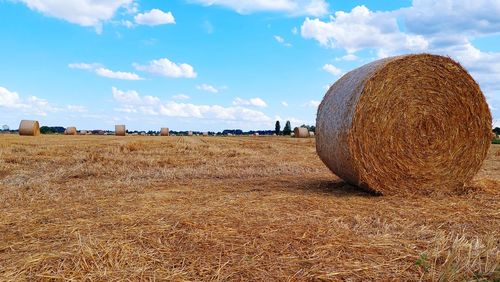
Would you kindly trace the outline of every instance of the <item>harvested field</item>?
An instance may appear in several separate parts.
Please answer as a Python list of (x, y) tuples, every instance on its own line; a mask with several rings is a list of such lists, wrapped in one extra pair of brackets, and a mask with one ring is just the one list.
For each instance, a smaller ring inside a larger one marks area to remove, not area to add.
[(4, 135), (0, 140), (0, 280), (42, 280), (57, 279), (80, 280), (325, 280), (433, 280), (456, 281), (476, 279), (500, 279), (500, 145), (493, 145), (481, 170), (471, 184), (452, 193), (426, 196), (378, 196), (361, 191), (345, 183), (331, 173), (316, 155), (314, 138), (301, 139), (277, 137), (250, 138), (182, 137), (47, 136), (27, 137)]

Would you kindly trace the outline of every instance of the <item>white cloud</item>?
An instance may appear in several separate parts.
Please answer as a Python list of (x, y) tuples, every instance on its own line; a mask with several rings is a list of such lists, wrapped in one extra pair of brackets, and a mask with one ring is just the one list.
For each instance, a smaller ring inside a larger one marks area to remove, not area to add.
[(289, 44), (291, 43), (285, 42), (285, 40), (282, 36), (274, 35), (274, 39), (279, 43), (287, 47), (291, 47), (293, 45)]
[(316, 108), (320, 105), (320, 101), (312, 100), (311, 100), (305, 104), (304, 105), (305, 107)]
[(324, 15), (328, 13), (328, 3), (324, 0), (276, 0), (272, 1), (268, 0), (191, 0), (194, 2), (209, 6), (213, 5), (225, 7), (234, 10), (239, 13), (246, 14), (257, 12), (271, 12), (284, 13), (295, 16), (303, 15), (318, 16)]
[(91, 70), (100, 67), (100, 64), (94, 63), (88, 64), (90, 63), (72, 63), (68, 65), (69, 68), (74, 69)]
[(142, 78), (138, 75), (134, 73), (117, 71), (113, 71), (105, 68), (99, 68), (95, 70), (96, 74), (103, 77), (118, 79), (123, 80), (142, 80)]
[(158, 97), (152, 96), (140, 96), (138, 92), (133, 90), (128, 91), (124, 91), (120, 90), (115, 87), (112, 87), (112, 91), (113, 97), (116, 101), (122, 103), (122, 104), (137, 105), (154, 105), (160, 103), (160, 99)]
[(183, 94), (178, 94), (180, 95), (176, 95), (172, 97), (175, 100), (187, 100), (191, 98), (187, 95)]
[(358, 56), (357, 56), (353, 54), (347, 54), (339, 58), (336, 58), (337, 61), (355, 61), (359, 59)]
[(342, 73), (341, 69), (338, 68), (331, 64), (326, 64), (323, 66), (323, 70), (335, 76), (337, 76), (341, 74)]
[(342, 48), (352, 53), (365, 48), (371, 48), (376, 49), (380, 57), (407, 51), (416, 52), (425, 51), (428, 46), (428, 42), (423, 36), (419, 35), (407, 34), (400, 31), (396, 18), (389, 12), (372, 12), (364, 6), (357, 6), (350, 12), (339, 11), (326, 22), (316, 19), (306, 18), (301, 27), (301, 34), (304, 38), (317, 40), (322, 45), (326, 47), (337, 48)]
[(158, 9), (153, 9), (147, 12), (137, 14), (134, 18), (136, 24), (154, 26), (168, 24), (176, 24), (175, 19), (171, 12), (164, 12)]
[(233, 104), (233, 105), (240, 106), (248, 106), (263, 107), (267, 107), (267, 103), (262, 99), (257, 97), (256, 98), (244, 99), (238, 97), (234, 99)]
[(35, 96), (31, 96), (23, 100), (18, 93), (11, 91), (4, 87), (0, 87), (0, 108), (3, 107), (9, 109), (13, 109), (20, 110), (27, 113), (44, 116), (49, 112), (54, 112), (59, 110), (59, 109), (50, 104), (47, 100)]
[(281, 104), (282, 106), (287, 107), (290, 105), (285, 101), (282, 101)]
[(197, 89), (201, 91), (204, 91), (214, 93), (219, 93), (219, 89), (211, 85), (207, 84), (200, 84), (202, 85), (197, 85), (196, 88)]
[(150, 61), (148, 65), (144, 65), (134, 64), (134, 66), (137, 70), (142, 71), (148, 72), (154, 74), (167, 77), (180, 78), (184, 77), (185, 78), (196, 78), (197, 74), (194, 69), (191, 65), (185, 63), (177, 64), (173, 62), (166, 58), (155, 60)]
[(294, 33), (294, 35), (298, 34), (298, 28), (297, 27), (293, 27), (291, 31), (293, 35)]
[(102, 30), (102, 23), (113, 18), (119, 8), (129, 9), (133, 4), (133, 0), (100, 0), (102, 1), (88, 0), (19, 0), (31, 9), (42, 13), (49, 16), (65, 20), (65, 21), (87, 27), (93, 27), (99, 34)]
[(121, 24), (124, 26), (128, 28), (130, 28), (134, 27), (134, 23), (128, 20), (123, 20), (122, 19)]
[(90, 64), (86, 63), (72, 63), (74, 64), (69, 64), (68, 67), (74, 69), (80, 69), (84, 70), (93, 71), (98, 75), (102, 77), (117, 79), (124, 80), (142, 80), (143, 78), (136, 74), (135, 73), (118, 71), (113, 71), (109, 69), (105, 68), (100, 64), (94, 63)]
[(189, 103), (181, 103), (173, 101), (162, 102), (158, 97), (150, 96), (141, 96), (138, 92), (133, 90), (127, 91), (123, 91), (113, 87), (112, 90), (113, 98), (120, 106), (114, 110), (131, 114), (138, 113), (146, 115), (159, 115), (171, 117), (196, 118), (214, 120), (237, 121), (270, 122), (270, 118), (262, 112), (239, 106), (235, 107), (226, 107), (218, 105), (200, 105)]

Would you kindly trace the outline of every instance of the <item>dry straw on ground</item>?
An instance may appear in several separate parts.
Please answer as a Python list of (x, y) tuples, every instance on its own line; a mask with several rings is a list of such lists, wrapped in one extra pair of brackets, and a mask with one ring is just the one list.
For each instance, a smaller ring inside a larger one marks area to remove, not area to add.
[(30, 120), (23, 120), (20, 122), (19, 131), (19, 135), (30, 136), (36, 136), (40, 135), (40, 128), (39, 123), (38, 121)]
[(345, 75), (330, 88), (319, 107), (317, 118), (317, 152), (325, 164), (336, 174), (350, 183), (385, 194), (404, 193), (421, 193), (448, 192), (459, 187), (470, 181), (480, 168), (490, 146), (492, 118), (485, 99), (479, 87), (472, 77), (456, 62), (446, 57), (425, 54), (394, 57), (376, 61), (354, 70)]
[(170, 135), (169, 130), (169, 128), (161, 128), (160, 133), (161, 136), (168, 136)]
[(294, 130), (294, 134), (295, 138), (306, 138), (310, 137), (308, 129), (303, 127), (295, 127)]
[(65, 135), (77, 135), (77, 131), (76, 127), (67, 127), (64, 132)]
[(124, 125), (115, 125), (115, 135), (118, 136), (126, 136), (126, 126)]
[(3, 135), (0, 139), (0, 281), (329, 281), (493, 281), (500, 278), (499, 218), (500, 202), (500, 145), (493, 145), (481, 170), (471, 185), (450, 195), (377, 196), (359, 190), (334, 176), (316, 156), (314, 138), (180, 137), (165, 138), (145, 137), (126, 138), (110, 136), (76, 136), (72, 138), (45, 135), (38, 138), (25, 138), (15, 135)]

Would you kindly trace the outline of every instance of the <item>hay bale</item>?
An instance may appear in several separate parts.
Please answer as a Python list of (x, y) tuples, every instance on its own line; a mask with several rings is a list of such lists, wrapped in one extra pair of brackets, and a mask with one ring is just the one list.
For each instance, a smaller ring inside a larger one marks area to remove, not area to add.
[(308, 138), (309, 136), (309, 132), (307, 128), (301, 127), (295, 127), (294, 130), (294, 134), (295, 138)]
[(309, 133), (309, 137), (315, 137), (315, 132), (310, 131)]
[(82, 135), (86, 135), (90, 133), (85, 130), (80, 130), (79, 134)]
[(124, 125), (115, 125), (115, 136), (126, 136), (126, 126)]
[(209, 135), (208, 132), (203, 132), (203, 136), (208, 136)]
[(67, 127), (64, 132), (64, 135), (77, 135), (77, 131), (76, 127)]
[(169, 128), (161, 128), (160, 132), (160, 136), (168, 136), (170, 135)]
[(193, 136), (193, 132), (192, 131), (188, 131), (187, 135), (189, 136)]
[(448, 192), (463, 186), (478, 172), (490, 146), (492, 118), (484, 96), (474, 79), (456, 62), (447, 57), (424, 54), (393, 57), (376, 61), (349, 72), (337, 81), (328, 91), (318, 109), (316, 127), (316, 143), (317, 153), (330, 170), (349, 183), (384, 194)]
[(20, 122), (19, 131), (19, 135), (26, 136), (36, 136), (40, 135), (40, 128), (39, 123), (38, 121), (30, 120), (23, 120)]
[(259, 135), (259, 133), (254, 133), (253, 136), (258, 137)]

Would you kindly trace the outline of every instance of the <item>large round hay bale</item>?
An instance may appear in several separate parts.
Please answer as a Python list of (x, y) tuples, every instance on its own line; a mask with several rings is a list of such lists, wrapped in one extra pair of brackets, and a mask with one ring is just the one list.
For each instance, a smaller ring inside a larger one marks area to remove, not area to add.
[(187, 135), (189, 136), (193, 136), (193, 132), (192, 131), (188, 131)]
[(26, 136), (36, 136), (40, 135), (40, 128), (39, 123), (38, 121), (30, 120), (23, 120), (20, 122), (19, 131), (19, 135)]
[(64, 132), (64, 135), (77, 135), (77, 131), (76, 127), (67, 127)]
[(126, 126), (124, 125), (115, 125), (115, 135), (118, 136), (126, 136)]
[(316, 127), (317, 153), (330, 170), (349, 183), (384, 194), (450, 192), (470, 181), (480, 168), (490, 146), (492, 117), (485, 99), (477, 83), (458, 63), (447, 57), (425, 54), (393, 57), (376, 61), (349, 72), (337, 81), (328, 91), (318, 109)]
[(308, 138), (309, 136), (309, 132), (307, 128), (301, 127), (295, 127), (294, 130), (294, 134), (295, 138)]
[(170, 135), (169, 130), (169, 128), (161, 128), (160, 133), (161, 136), (168, 136)]

